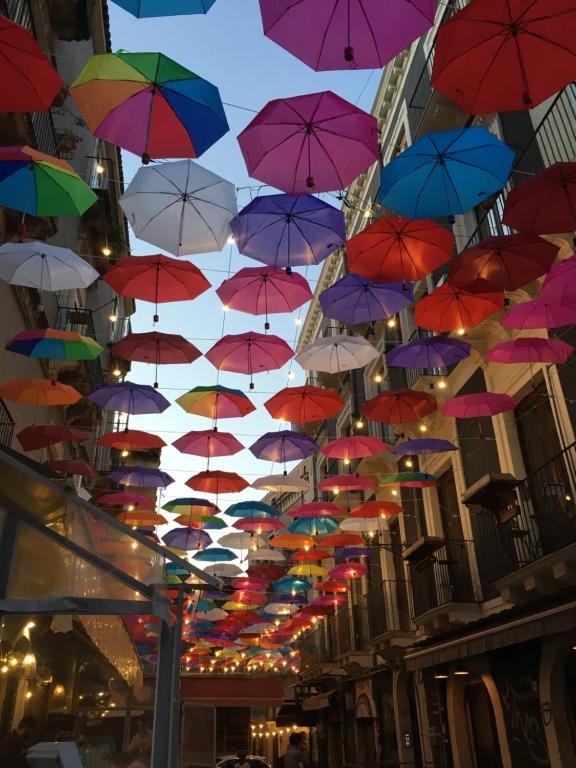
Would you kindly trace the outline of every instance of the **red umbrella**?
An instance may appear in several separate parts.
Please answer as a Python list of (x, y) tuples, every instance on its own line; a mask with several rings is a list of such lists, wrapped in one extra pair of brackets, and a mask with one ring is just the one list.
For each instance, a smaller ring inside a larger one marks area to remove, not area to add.
[(348, 475), (330, 476), (325, 478), (316, 484), (317, 489), (337, 492), (344, 491), (363, 490), (375, 487), (375, 481), (367, 476), (353, 475)]
[(259, 564), (257, 565), (251, 565), (247, 570), (248, 575), (252, 577), (267, 579), (269, 581), (274, 581), (284, 576), (286, 572), (285, 568), (281, 566), (272, 564)]
[(366, 565), (356, 562), (347, 562), (338, 564), (329, 570), (328, 574), (331, 579), (341, 580), (352, 580), (360, 578), (368, 574), (368, 568)]
[(558, 247), (538, 237), (520, 234), (492, 237), (485, 240), (473, 247), (465, 250), (453, 261), (449, 276), (449, 282), (453, 286), (473, 292), (513, 291), (518, 289), (549, 271), (558, 253)]
[(314, 585), (314, 589), (326, 593), (334, 594), (345, 593), (349, 591), (350, 587), (346, 582), (333, 580), (327, 580), (323, 582), (319, 582)]
[(269, 266), (242, 268), (238, 273), (223, 282), (216, 292), (223, 304), (232, 309), (254, 315), (266, 315), (265, 329), (269, 329), (268, 315), (273, 314), (291, 312), (312, 299), (313, 295), (306, 279), (300, 274)]
[(505, 204), (503, 218), (504, 224), (518, 230), (536, 235), (572, 232), (576, 231), (576, 163), (556, 163), (536, 176), (519, 184), (508, 193)]
[(330, 547), (339, 547), (354, 546), (358, 545), (363, 546), (365, 543), (364, 538), (359, 534), (344, 532), (339, 533), (335, 533), (327, 535), (321, 538), (319, 542), (321, 546)]
[(416, 303), (414, 317), (416, 324), (422, 327), (439, 333), (472, 328), (481, 323), (490, 316), (501, 309), (504, 304), (504, 292), (471, 293), (448, 284), (444, 284)]
[(344, 437), (329, 442), (320, 448), (322, 452), (326, 457), (348, 461), (389, 451), (390, 447), (379, 438), (368, 436), (356, 435), (358, 436)]
[(230, 585), (233, 588), (237, 590), (266, 590), (269, 580), (261, 577), (249, 576), (243, 576), (231, 580)]
[(87, 476), (97, 478), (99, 475), (94, 468), (84, 461), (72, 459), (64, 459), (60, 460), (51, 460), (44, 463), (45, 466), (52, 470), (63, 474)]
[(286, 515), (296, 518), (302, 517), (306, 518), (338, 516), (342, 516), (342, 510), (337, 504), (330, 502), (317, 501), (306, 503), (293, 507), (286, 512)]
[(217, 470), (206, 470), (195, 475), (186, 481), (186, 485), (194, 490), (201, 492), (218, 494), (239, 492), (250, 486), (248, 482), (234, 472), (228, 472)]
[(382, 393), (364, 403), (363, 412), (369, 419), (390, 424), (394, 424), (419, 420), (437, 410), (436, 398), (429, 393), (406, 389), (401, 390), (394, 390)]
[(129, 256), (122, 259), (109, 269), (102, 278), (120, 295), (154, 303), (156, 307), (154, 322), (159, 321), (157, 305), (161, 303), (192, 300), (212, 286), (197, 267), (190, 262), (158, 254), (150, 256)]
[(413, 281), (421, 279), (451, 259), (454, 247), (454, 237), (450, 231), (429, 220), (410, 220), (400, 215), (381, 218), (348, 241), (346, 245), (346, 252), (348, 267), (351, 272), (361, 275), (378, 283)]
[[(193, 362), (201, 356), (201, 352), (181, 335), (155, 332), (131, 333), (111, 347), (111, 351), (116, 355), (130, 361), (154, 364), (156, 369), (155, 379), (157, 377), (158, 364), (188, 364)], [(154, 387), (158, 388), (158, 382), (154, 381)]]
[(342, 398), (335, 392), (331, 390), (313, 386), (305, 385), (305, 386), (285, 388), (264, 403), (265, 407), (272, 417), (293, 423), (299, 424), (329, 419), (341, 410), (344, 405)]
[(274, 532), (285, 527), (281, 521), (273, 518), (242, 518), (233, 523), (233, 527), (239, 530), (246, 532), (259, 534)]
[(171, 444), (178, 450), (183, 453), (210, 458), (212, 457), (227, 456), (234, 455), (245, 448), (231, 433), (221, 432), (215, 429), (210, 430), (194, 431), (189, 432), (176, 440)]
[(99, 506), (120, 506), (137, 507), (141, 509), (155, 509), (155, 499), (136, 492), (124, 491), (104, 494), (93, 501)]
[(482, 392), (473, 394), (457, 396), (446, 401), (442, 407), (442, 411), (443, 415), (459, 418), (477, 418), (490, 417), (508, 411), (514, 410), (516, 406), (516, 401), (510, 396), (505, 394), (490, 392)]
[(373, 500), (361, 504), (353, 508), (349, 516), (351, 518), (360, 518), (393, 517), (398, 515), (403, 511), (401, 506), (394, 502), (378, 500)]
[(62, 442), (82, 442), (87, 440), (91, 435), (86, 431), (70, 427), (54, 425), (33, 425), (24, 429), (16, 435), (24, 451), (31, 451), (47, 447)]
[(291, 560), (297, 562), (311, 562), (325, 559), (331, 557), (330, 553), (327, 549), (315, 548), (308, 550), (299, 550), (292, 555)]
[[(289, 360), (293, 357), (294, 353), (290, 346), (278, 336), (249, 332), (241, 334), (226, 335), (215, 344), (204, 356), (217, 368), (225, 371), (246, 374), (251, 376), (255, 373), (279, 369)], [(250, 389), (254, 389), (254, 383), (250, 380)]]
[(574, 4), (572, 0), (476, 0), (463, 8), (438, 29), (432, 75), (432, 85), (470, 114), (481, 114), (533, 108), (576, 79), (576, 47), (574, 37)]
[(126, 429), (120, 431), (108, 433), (101, 436), (96, 442), (97, 445), (123, 450), (138, 449), (155, 449), (164, 447), (166, 443), (161, 437), (144, 431), (136, 430)]
[(261, 606), (266, 604), (268, 598), (264, 593), (253, 590), (237, 590), (230, 596), (230, 601), (238, 603), (242, 605)]

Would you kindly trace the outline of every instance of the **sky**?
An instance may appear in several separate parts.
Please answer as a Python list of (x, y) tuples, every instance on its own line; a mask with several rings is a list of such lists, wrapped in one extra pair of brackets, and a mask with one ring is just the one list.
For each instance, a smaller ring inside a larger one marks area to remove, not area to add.
[[(260, 183), (249, 178), (236, 138), (257, 112), (271, 99), (330, 90), (370, 112), (379, 79), (379, 72), (363, 71), (316, 73), (263, 35), (258, 0), (218, 0), (207, 15), (138, 20), (112, 3), (110, 9), (113, 50), (162, 52), (219, 87), (231, 130), (200, 158), (199, 163), (237, 186), (239, 209), (248, 203)], [(160, 305), (160, 322), (153, 327), (154, 305), (139, 302), (131, 323), (134, 333), (155, 330), (168, 333), (179, 333), (191, 341), (204, 353), (225, 333), (264, 332), (264, 318), (223, 310), (215, 291), (222, 281), (242, 268), (259, 264), (240, 255), (236, 247), (227, 245), (222, 252), (186, 257), (203, 271), (214, 288), (194, 301)], [(294, 379), (288, 380), (289, 364), (279, 371), (255, 375), (255, 390), (248, 391), (249, 378), (239, 374), (221, 373), (218, 383), (245, 391), (258, 410), (242, 419), (220, 420), (219, 430), (231, 432), (247, 447), (263, 433), (287, 427), (270, 418), (263, 406), (265, 400), (290, 383), (294, 385), (304, 382), (304, 373), (297, 363), (292, 363)], [(203, 357), (189, 365), (159, 367), (160, 392), (171, 401), (197, 385), (215, 385), (219, 372)], [(176, 404), (162, 414), (130, 418), (130, 426), (161, 435), (168, 444), (187, 431), (211, 428), (210, 420), (187, 414)], [(191, 475), (206, 469), (206, 459), (185, 455), (170, 446), (163, 450), (162, 466), (176, 481), (163, 492), (162, 502), (178, 496), (202, 495), (191, 491), (184, 483)], [(249, 451), (245, 450), (235, 456), (212, 460), (209, 468), (237, 472), (252, 483), (259, 476), (282, 471), (282, 467), (258, 460)], [(291, 315), (271, 316), (271, 331), (294, 345), (298, 330), (297, 317), (305, 318), (306, 306)], [(129, 380), (149, 384), (154, 383), (154, 366), (133, 364)], [(124, 174), (127, 184), (141, 165), (140, 158), (124, 152)], [(132, 255), (144, 255), (159, 252), (157, 248), (132, 236)], [(248, 489), (238, 496), (227, 495), (220, 498), (221, 507), (245, 498), (259, 498), (263, 493)], [(319, 268), (314, 267), (306, 273), (313, 291)], [(261, 192), (269, 194), (276, 191), (268, 188)], [(325, 196), (327, 201), (337, 204), (336, 200)]]

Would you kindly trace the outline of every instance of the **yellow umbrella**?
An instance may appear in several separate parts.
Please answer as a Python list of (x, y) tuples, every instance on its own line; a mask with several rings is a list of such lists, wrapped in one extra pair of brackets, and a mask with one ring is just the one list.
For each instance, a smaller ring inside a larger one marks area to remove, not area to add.
[(326, 568), (312, 563), (300, 563), (288, 569), (288, 576), (318, 576), (322, 577), (326, 576), (328, 572)]

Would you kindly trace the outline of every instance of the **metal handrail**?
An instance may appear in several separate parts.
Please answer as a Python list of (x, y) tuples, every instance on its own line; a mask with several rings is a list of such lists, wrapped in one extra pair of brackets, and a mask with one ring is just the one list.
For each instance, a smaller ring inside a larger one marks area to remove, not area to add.
[(11, 447), (14, 433), (15, 422), (6, 405), (2, 399), (0, 399), (0, 446), (5, 447)]

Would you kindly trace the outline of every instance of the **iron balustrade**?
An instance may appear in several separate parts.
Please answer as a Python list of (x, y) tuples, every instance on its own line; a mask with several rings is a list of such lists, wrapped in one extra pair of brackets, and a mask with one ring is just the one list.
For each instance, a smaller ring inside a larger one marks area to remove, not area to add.
[(364, 641), (369, 642), (390, 632), (409, 631), (411, 627), (408, 596), (408, 581), (384, 580), (379, 584), (372, 586), (360, 599), (359, 622), (360, 629)]
[(446, 541), (432, 554), (421, 561), (410, 563), (411, 599), (412, 617), (418, 617), (433, 609), (452, 603), (465, 603), (480, 602), (481, 597), (472, 582), (469, 564), (473, 548), (473, 541), (452, 539)]
[(15, 423), (4, 401), (0, 399), (0, 446), (10, 448), (12, 443), (14, 432)]
[[(59, 306), (56, 319), (56, 328), (59, 330), (72, 331), (91, 338), (98, 341), (92, 313), (90, 310), (82, 308)], [(103, 361), (99, 358), (85, 361), (91, 382), (95, 387), (106, 383), (106, 379), (103, 368)]]

